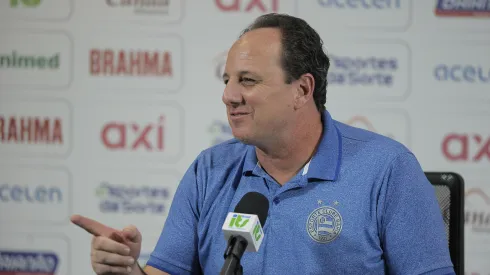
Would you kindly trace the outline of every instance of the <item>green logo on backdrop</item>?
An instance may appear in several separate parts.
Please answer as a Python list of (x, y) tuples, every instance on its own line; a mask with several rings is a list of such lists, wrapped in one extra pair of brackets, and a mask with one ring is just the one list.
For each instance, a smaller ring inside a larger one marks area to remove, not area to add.
[(10, 54), (4, 54), (0, 53), (0, 68), (24, 68), (29, 69), (33, 68), (42, 69), (59, 69), (60, 63), (60, 53), (56, 53), (53, 55), (24, 55), (18, 54), (15, 50)]
[(235, 214), (231, 220), (229, 226), (230, 227), (243, 228), (249, 221), (250, 216), (247, 216)]
[(10, 6), (13, 7), (17, 7), (20, 5), (28, 7), (36, 7), (40, 4), (41, 0), (10, 0)]
[(34, 8), (40, 5), (38, 4), (41, 4), (41, 0), (10, 0), (10, 6), (11, 8), (15, 8), (21, 5), (27, 7), (32, 8)]

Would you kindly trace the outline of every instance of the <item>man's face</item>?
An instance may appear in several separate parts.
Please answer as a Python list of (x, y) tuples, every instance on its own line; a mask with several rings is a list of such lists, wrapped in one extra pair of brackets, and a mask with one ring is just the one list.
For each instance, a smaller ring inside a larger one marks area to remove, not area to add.
[(294, 85), (285, 83), (285, 75), (281, 66), (281, 34), (279, 30), (270, 28), (264, 28), (251, 31), (242, 36), (229, 50), (223, 78), (226, 85), (222, 99), (227, 108), (228, 120), (234, 136), (245, 143), (256, 144), (271, 141), (275, 138), (285, 134), (292, 115), (293, 115)]

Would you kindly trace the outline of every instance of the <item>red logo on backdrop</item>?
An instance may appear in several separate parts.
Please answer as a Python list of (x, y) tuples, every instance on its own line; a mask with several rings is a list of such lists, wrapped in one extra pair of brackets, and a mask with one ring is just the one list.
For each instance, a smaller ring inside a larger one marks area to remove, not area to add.
[(111, 7), (121, 7), (123, 8), (128, 7), (133, 9), (135, 13), (162, 14), (168, 14), (169, 10), (170, 0), (160, 0), (142, 1), (120, 0), (106, 0), (106, 4)]
[[(351, 126), (364, 129), (373, 132), (381, 134), (377, 131), (372, 123), (367, 117), (357, 115), (352, 117), (345, 123)], [(389, 133), (383, 134), (391, 139), (395, 139), (394, 135)]]
[(225, 68), (227, 57), (227, 51), (224, 51), (215, 57), (213, 61), (214, 61), (215, 67), (215, 76), (219, 79), (217, 80), (223, 81), (223, 76)]
[(279, 0), (232, 0), (233, 1), (225, 0), (215, 0), (217, 7), (221, 10), (227, 12), (236, 12), (243, 11), (247, 12), (254, 11), (258, 10), (264, 13), (267, 12), (278, 12), (279, 4)]
[(472, 188), (467, 190), (465, 194), (465, 225), (470, 226), (473, 231), (478, 232), (485, 232), (490, 233), (490, 213), (488, 210), (490, 206), (490, 198), (484, 191), (479, 188)]
[(453, 161), (470, 161), (477, 162), (481, 161), (485, 159), (490, 161), (490, 136), (486, 137), (478, 134), (462, 134), (452, 133), (445, 136), (442, 143), (442, 151), (444, 155), (448, 160)]
[(104, 125), (101, 132), (101, 140), (105, 147), (111, 150), (127, 150), (132, 151), (144, 149), (144, 150), (152, 152), (164, 150), (164, 116), (160, 116), (157, 123), (150, 123), (145, 125), (141, 125), (137, 123), (114, 122), (110, 122)]
[(23, 117), (13, 116), (5, 117), (0, 114), (0, 144), (63, 144), (62, 122), (61, 118), (37, 117)]
[(172, 77), (173, 73), (172, 66), (171, 53), (166, 51), (162, 52), (156, 51), (142, 51), (124, 50), (102, 49), (92, 49), (90, 52), (90, 74), (96, 76), (102, 75), (105, 76), (149, 76)]

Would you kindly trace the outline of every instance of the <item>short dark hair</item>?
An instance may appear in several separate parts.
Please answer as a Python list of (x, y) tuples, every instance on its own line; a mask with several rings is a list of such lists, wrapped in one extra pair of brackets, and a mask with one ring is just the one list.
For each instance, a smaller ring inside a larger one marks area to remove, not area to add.
[(323, 112), (325, 109), (327, 86), (327, 75), (330, 65), (330, 61), (323, 49), (323, 41), (319, 35), (307, 22), (302, 19), (284, 14), (270, 13), (258, 17), (252, 24), (242, 31), (240, 37), (246, 33), (253, 30), (263, 28), (277, 28), (281, 31), (282, 49), (282, 67), (286, 76), (285, 82), (289, 83), (300, 78), (300, 76), (306, 73), (310, 73), (314, 76), (315, 85), (313, 96), (318, 111)]

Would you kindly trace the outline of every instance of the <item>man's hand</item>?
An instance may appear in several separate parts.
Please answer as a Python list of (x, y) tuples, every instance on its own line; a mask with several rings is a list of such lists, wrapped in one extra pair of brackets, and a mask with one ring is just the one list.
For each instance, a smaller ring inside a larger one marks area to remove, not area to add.
[(93, 235), (91, 247), (91, 259), (92, 267), (96, 274), (100, 275), (127, 274), (143, 274), (140, 269), (137, 262), (141, 249), (142, 236), (138, 229), (134, 226), (129, 226), (120, 231), (102, 224), (94, 220), (78, 215), (72, 215), (71, 221), (88, 232)]

